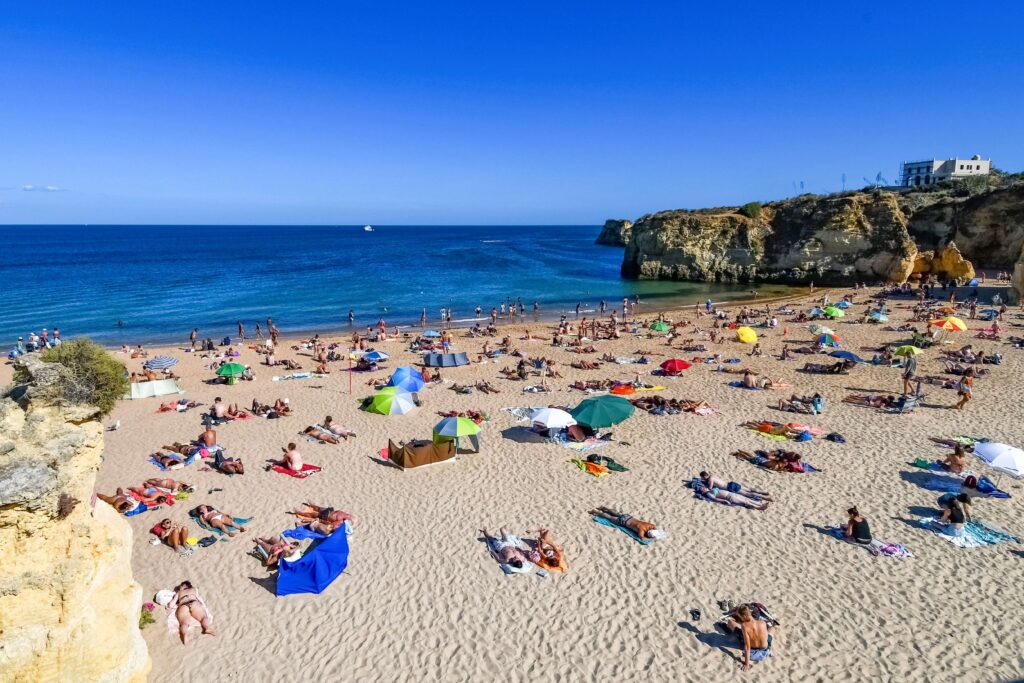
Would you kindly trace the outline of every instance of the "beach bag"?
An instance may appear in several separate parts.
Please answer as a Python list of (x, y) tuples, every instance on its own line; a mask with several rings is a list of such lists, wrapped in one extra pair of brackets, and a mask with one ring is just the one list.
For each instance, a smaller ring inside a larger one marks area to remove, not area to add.
[(795, 441), (804, 442), (812, 440), (812, 434), (808, 431), (803, 431), (794, 439)]

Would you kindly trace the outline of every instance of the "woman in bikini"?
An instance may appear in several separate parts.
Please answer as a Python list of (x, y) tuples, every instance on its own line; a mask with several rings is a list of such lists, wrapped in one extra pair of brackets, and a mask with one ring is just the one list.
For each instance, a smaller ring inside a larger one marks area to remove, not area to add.
[(764, 511), (768, 506), (768, 502), (716, 487), (708, 487), (701, 484), (697, 486), (696, 491), (714, 502), (719, 502), (725, 504), (737, 505), (751, 509)]
[(199, 622), (203, 634), (217, 635), (210, 625), (211, 617), (197, 591), (189, 581), (185, 581), (174, 588), (174, 597), (166, 608), (175, 610), (175, 615), (179, 624), (179, 633), (182, 644), (186, 644), (186, 638), (191, 620), (194, 619)]
[(326, 432), (321, 429), (311, 425), (306, 428), (302, 433), (306, 437), (315, 439), (323, 443), (338, 444), (339, 442), (338, 438), (332, 433)]
[(174, 525), (170, 519), (165, 519), (150, 529), (150, 533), (157, 537), (167, 545), (183, 556), (188, 556), (192, 554), (192, 549), (188, 546), (187, 541), (189, 534), (186, 526)]
[(601, 506), (588, 512), (593, 516), (604, 518), (630, 530), (639, 537), (645, 539), (660, 539), (666, 537), (668, 533), (658, 528), (655, 524), (641, 520), (630, 515), (604, 506)]
[(264, 566), (268, 567), (276, 567), (282, 557), (288, 558), (295, 554), (298, 550), (299, 546), (298, 542), (290, 541), (279, 535), (271, 538), (258, 538), (254, 539), (254, 543), (265, 554)]
[(113, 496), (106, 495), (97, 492), (97, 497), (115, 508), (118, 513), (123, 514), (131, 511), (138, 507), (139, 502), (126, 494), (122, 488), (118, 488)]
[(236, 535), (236, 532), (246, 532), (245, 528), (235, 523), (232, 517), (210, 506), (204, 505), (199, 505), (196, 512), (199, 519), (205, 524), (210, 527), (216, 528), (232, 538)]
[(155, 452), (150, 457), (155, 460), (163, 467), (168, 470), (174, 470), (181, 469), (185, 466), (181, 459), (177, 457), (159, 452)]
[(567, 571), (569, 567), (565, 559), (563, 548), (555, 543), (551, 536), (550, 531), (544, 528), (539, 528), (537, 532), (539, 536), (536, 546), (539, 556), (536, 564), (544, 569), (562, 572)]
[(303, 507), (294, 509), (293, 514), (301, 520), (300, 525), (318, 521), (337, 527), (347, 521), (354, 524), (354, 517), (347, 512), (330, 507), (317, 506), (306, 502)]

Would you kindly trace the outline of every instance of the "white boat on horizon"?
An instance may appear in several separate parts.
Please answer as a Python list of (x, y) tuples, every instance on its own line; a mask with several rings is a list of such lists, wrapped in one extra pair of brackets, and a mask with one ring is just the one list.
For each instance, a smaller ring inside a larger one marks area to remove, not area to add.
[(363, 230), (366, 232), (373, 232), (374, 228), (370, 225), (364, 225)]

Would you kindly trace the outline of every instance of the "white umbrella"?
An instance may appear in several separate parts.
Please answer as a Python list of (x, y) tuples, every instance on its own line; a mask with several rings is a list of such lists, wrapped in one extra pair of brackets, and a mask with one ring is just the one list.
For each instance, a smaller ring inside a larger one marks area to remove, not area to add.
[(576, 420), (567, 412), (559, 409), (549, 408), (543, 408), (536, 411), (531, 415), (531, 419), (534, 425), (538, 425), (545, 429), (560, 429), (577, 424)]
[(974, 453), (994, 468), (1005, 471), (1016, 476), (1024, 475), (1024, 450), (1006, 444), (989, 442), (975, 444)]

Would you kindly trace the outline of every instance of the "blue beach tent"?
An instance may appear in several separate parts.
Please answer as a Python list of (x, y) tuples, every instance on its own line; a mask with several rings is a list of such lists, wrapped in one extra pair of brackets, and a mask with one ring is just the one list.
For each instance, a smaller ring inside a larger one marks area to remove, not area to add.
[(308, 551), (298, 560), (291, 562), (282, 560), (279, 564), (276, 592), (277, 596), (307, 593), (319, 594), (333, 582), (346, 568), (349, 552), (348, 539), (345, 528), (341, 528)]

